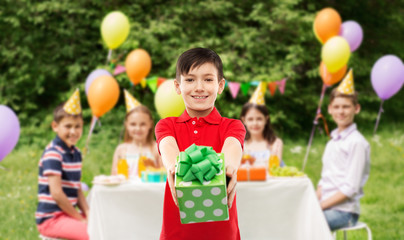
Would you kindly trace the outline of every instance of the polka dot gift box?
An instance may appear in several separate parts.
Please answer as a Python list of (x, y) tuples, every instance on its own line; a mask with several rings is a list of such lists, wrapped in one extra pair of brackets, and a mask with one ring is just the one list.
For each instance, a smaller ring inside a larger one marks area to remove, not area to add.
[(178, 158), (176, 167), (175, 184), (180, 214), (181, 223), (185, 224), (203, 222), (228, 220), (229, 218), (227, 203), (227, 195), (226, 176), (224, 166), (224, 156), (222, 153), (218, 154), (210, 147), (202, 146), (197, 146), (193, 144), (183, 152), (181, 152)]

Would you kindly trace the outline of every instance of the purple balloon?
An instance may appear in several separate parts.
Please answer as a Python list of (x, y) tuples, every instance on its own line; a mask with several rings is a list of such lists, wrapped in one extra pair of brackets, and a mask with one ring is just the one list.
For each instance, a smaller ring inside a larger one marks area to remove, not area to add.
[(90, 189), (89, 188), (88, 185), (84, 182), (81, 182), (81, 189), (86, 192)]
[(373, 66), (371, 73), (371, 82), (374, 89), (378, 96), (383, 100), (388, 99), (398, 92), (404, 83), (404, 66), (401, 60), (397, 56), (391, 55), (387, 55), (378, 59)]
[(85, 89), (86, 95), (88, 95), (88, 91), (91, 84), (95, 79), (101, 76), (108, 75), (108, 76), (112, 76), (112, 74), (108, 71), (104, 69), (95, 69), (97, 70), (93, 70), (88, 76), (85, 83)]
[(18, 118), (14, 112), (8, 107), (4, 105), (0, 105), (0, 161), (13, 150), (18, 141), (20, 133), (20, 124)]
[(351, 52), (354, 52), (360, 45), (362, 41), (363, 37), (363, 31), (360, 25), (356, 22), (351, 20), (352, 21), (347, 21), (342, 24), (340, 30), (339, 35), (347, 40), (348, 43), (350, 47)]

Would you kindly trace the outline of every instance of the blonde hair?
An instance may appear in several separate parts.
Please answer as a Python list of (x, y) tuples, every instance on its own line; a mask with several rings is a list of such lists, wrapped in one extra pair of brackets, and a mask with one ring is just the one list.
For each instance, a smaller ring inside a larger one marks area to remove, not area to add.
[(150, 118), (151, 123), (151, 127), (148, 133), (147, 138), (147, 144), (152, 144), (154, 140), (154, 122), (151, 111), (145, 106), (143, 105), (139, 105), (141, 106), (136, 107), (126, 114), (125, 118), (124, 133), (124, 142), (127, 143), (131, 142), (132, 140), (126, 128), (126, 123), (129, 116), (133, 113), (137, 112), (141, 112), (147, 114)]

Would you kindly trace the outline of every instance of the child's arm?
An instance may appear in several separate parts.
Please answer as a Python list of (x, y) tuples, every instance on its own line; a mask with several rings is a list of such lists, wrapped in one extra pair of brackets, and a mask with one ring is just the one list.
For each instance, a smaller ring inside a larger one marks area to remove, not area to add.
[(231, 178), (230, 182), (229, 182), (227, 190), (228, 198), (228, 205), (230, 209), (231, 207), (234, 199), (235, 193), (235, 188), (237, 181), (237, 171), (241, 161), (242, 155), (242, 148), (240, 142), (236, 138), (232, 137), (227, 137), (223, 145), (222, 152), (225, 156), (226, 171), (226, 175)]
[(329, 208), (333, 206), (343, 202), (349, 199), (347, 196), (342, 193), (343, 192), (338, 191), (338, 192), (334, 194), (334, 195), (327, 199), (321, 202), (320, 203), (321, 208), (324, 210)]
[(82, 190), (80, 187), (78, 190), (78, 205), (79, 209), (83, 212), (86, 217), (88, 218), (89, 214), (89, 208), (86, 200)]
[(73, 206), (68, 199), (66, 195), (63, 191), (61, 181), (61, 176), (57, 175), (48, 175), (48, 180), (50, 191), (52, 197), (56, 202), (56, 203), (62, 210), (64, 212), (70, 216), (76, 219), (81, 221), (86, 222), (85, 218), (81, 215), (79, 213)]
[(280, 159), (278, 160), (282, 160), (283, 144), (282, 140), (279, 138), (277, 138), (274, 143), (273, 142), (272, 148), (271, 150), (273, 155), (275, 155)]
[(179, 149), (176, 141), (174, 137), (170, 136), (167, 136), (162, 139), (159, 144), (159, 148), (161, 155), (163, 164), (167, 170), (167, 180), (169, 184), (173, 199), (176, 205), (178, 205), (176, 196), (174, 180), (175, 168), (176, 159), (179, 154)]

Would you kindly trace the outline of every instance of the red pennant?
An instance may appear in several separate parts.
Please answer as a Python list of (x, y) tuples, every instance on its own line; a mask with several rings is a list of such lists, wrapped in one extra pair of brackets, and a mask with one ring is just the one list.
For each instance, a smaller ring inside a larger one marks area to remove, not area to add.
[(271, 94), (272, 97), (274, 95), (276, 90), (277, 84), (276, 82), (270, 82), (269, 84), (268, 82), (268, 87)]
[(157, 87), (159, 87), (166, 79), (167, 78), (158, 77), (157, 80)]

